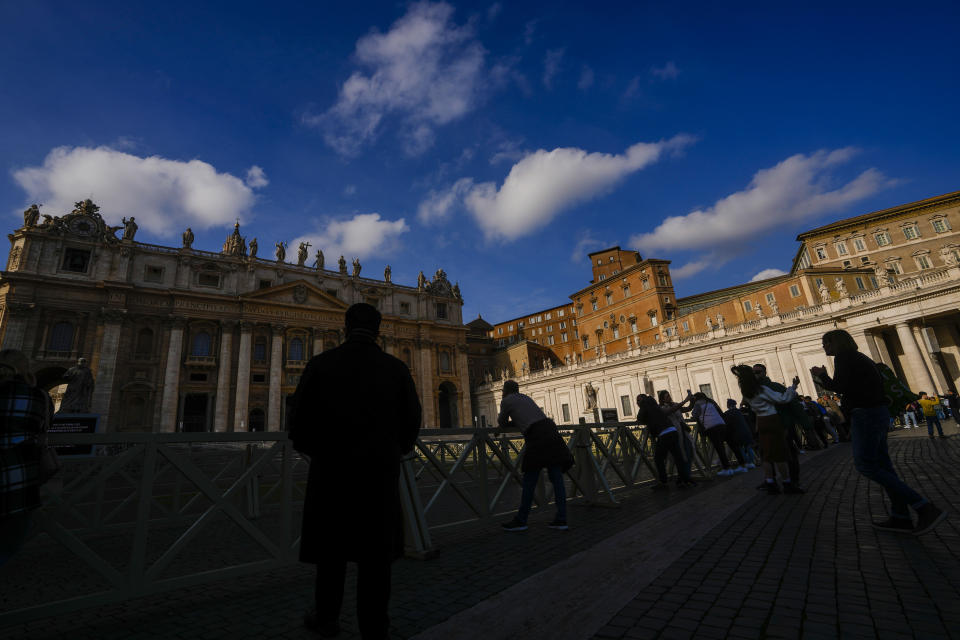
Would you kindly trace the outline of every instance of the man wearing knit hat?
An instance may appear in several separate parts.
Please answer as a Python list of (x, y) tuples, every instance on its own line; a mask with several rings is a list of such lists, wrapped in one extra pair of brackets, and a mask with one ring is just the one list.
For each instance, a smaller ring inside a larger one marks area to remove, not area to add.
[(346, 339), (343, 345), (314, 356), (306, 366), (296, 391), (290, 435), (294, 448), (311, 459), (304, 503), (300, 561), (317, 564), (316, 610), (306, 613), (304, 624), (324, 638), (338, 635), (347, 561), (358, 565), (357, 597), (358, 621), (362, 639), (389, 638), (388, 608), (392, 561), (403, 553), (403, 538), (399, 483), (401, 458), (412, 450), (421, 424), (421, 408), (414, 382), (404, 362), (383, 352), (377, 343), (381, 314), (369, 304), (354, 304), (345, 312)]

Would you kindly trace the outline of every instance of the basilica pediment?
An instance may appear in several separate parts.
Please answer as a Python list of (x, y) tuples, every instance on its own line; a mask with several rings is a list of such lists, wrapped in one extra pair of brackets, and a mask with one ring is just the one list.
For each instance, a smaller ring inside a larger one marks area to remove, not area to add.
[(329, 294), (303, 279), (292, 282), (260, 289), (242, 296), (240, 300), (265, 304), (280, 304), (301, 306), (306, 308), (345, 311), (348, 305), (336, 297)]

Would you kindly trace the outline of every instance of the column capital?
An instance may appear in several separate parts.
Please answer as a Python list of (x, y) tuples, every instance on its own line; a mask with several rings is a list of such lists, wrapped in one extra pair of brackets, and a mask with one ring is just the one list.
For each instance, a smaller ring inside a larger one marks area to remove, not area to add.
[(178, 329), (182, 329), (186, 326), (187, 322), (186, 318), (182, 316), (175, 316), (171, 315), (164, 319), (164, 323), (167, 327)]
[(119, 308), (101, 308), (100, 316), (103, 321), (107, 323), (122, 323), (127, 316), (127, 310)]
[(242, 333), (248, 333), (252, 332), (255, 327), (255, 323), (251, 321), (242, 319), (238, 321), (240, 329)]
[(287, 325), (281, 324), (272, 324), (271, 329), (272, 335), (275, 337), (283, 335), (287, 329)]
[(240, 321), (233, 319), (220, 319), (219, 321), (220, 327), (224, 330), (231, 330), (237, 327)]

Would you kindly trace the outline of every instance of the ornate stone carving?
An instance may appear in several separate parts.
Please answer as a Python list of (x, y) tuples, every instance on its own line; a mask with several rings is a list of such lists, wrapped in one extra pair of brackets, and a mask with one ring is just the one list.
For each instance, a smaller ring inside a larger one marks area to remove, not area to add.
[(301, 304), (305, 303), (307, 301), (308, 293), (307, 285), (299, 284), (294, 287), (293, 292), (293, 298), (296, 303)]
[(24, 218), (24, 224), (23, 228), (30, 229), (36, 226), (40, 216), (39, 206), (37, 204), (33, 204), (23, 212)]
[(257, 257), (258, 246), (257, 239), (254, 237), (249, 244), (249, 256), (252, 260)]
[(318, 249), (316, 253), (315, 262), (314, 260), (314, 265), (318, 271), (323, 270), (324, 268), (324, 255), (322, 250)]
[(359, 277), (361, 272), (361, 265), (358, 258), (354, 258), (352, 262), (353, 271), (352, 272), (352, 277)]
[(15, 246), (11, 251), (8, 261), (7, 270), (10, 271), (15, 271), (19, 268), (21, 255), (22, 251), (20, 246)]
[(139, 226), (135, 222), (135, 217), (131, 216), (129, 220), (126, 217), (122, 218), (123, 232), (122, 240), (128, 242), (133, 242)]
[(346, 276), (347, 272), (347, 264), (345, 259), (342, 254), (338, 260), (339, 272), (340, 273)]
[(453, 288), (447, 277), (446, 273), (442, 269), (438, 269), (435, 274), (433, 280), (425, 285), (425, 290), (432, 295), (441, 297), (456, 298)]
[(189, 227), (182, 233), (182, 244), (183, 248), (190, 249), (192, 248), (192, 244), (194, 240), (194, 235), (191, 228)]
[(384, 270), (384, 281), (388, 283), (392, 282), (391, 281), (392, 275), (392, 270), (390, 266), (391, 265), (387, 265)]
[(275, 253), (277, 262), (285, 262), (287, 243), (282, 241), (275, 243)]
[(313, 245), (307, 242), (299, 242), (298, 253), (297, 266), (305, 266), (305, 263), (308, 257), (308, 248)]
[(114, 323), (120, 323), (127, 317), (127, 312), (125, 309), (111, 308), (101, 308), (101, 317), (105, 322)]
[(247, 256), (247, 248), (245, 239), (240, 235), (239, 226), (239, 220), (237, 220), (232, 234), (228, 236), (223, 245), (221, 253), (226, 256), (243, 257)]

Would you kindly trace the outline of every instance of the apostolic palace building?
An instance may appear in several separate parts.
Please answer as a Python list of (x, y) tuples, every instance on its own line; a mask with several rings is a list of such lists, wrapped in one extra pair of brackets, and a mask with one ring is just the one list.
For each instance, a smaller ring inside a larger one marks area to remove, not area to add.
[(833, 365), (822, 351), (821, 335), (830, 329), (843, 328), (851, 333), (864, 353), (891, 366), (914, 390), (941, 393), (956, 386), (960, 378), (960, 239), (953, 227), (960, 227), (960, 191), (834, 222), (798, 235), (799, 246), (789, 274), (681, 298), (675, 296), (668, 260), (649, 258), (617, 246), (590, 254), (592, 276), (588, 284), (548, 309), (524, 310), (514, 318), (491, 325), (480, 318), (470, 323), (469, 343), (472, 357), (474, 415), (488, 424), (496, 417), (504, 378), (512, 377), (559, 424), (595, 421), (594, 411), (586, 411), (586, 385), (595, 388), (599, 407), (615, 410), (619, 421), (634, 418), (636, 394), (669, 390), (675, 398), (683, 398), (687, 389), (704, 392), (721, 402), (741, 396), (729, 367), (741, 363), (764, 363), (773, 380), (787, 381), (799, 374), (804, 395), (818, 394), (808, 370), (814, 365)]
[(326, 269), (320, 251), (309, 267), (306, 244), (299, 248), (296, 265), (286, 261), (286, 244), (277, 242), (275, 259), (258, 258), (256, 238), (247, 243), (237, 224), (219, 253), (193, 249), (194, 232), (185, 230), (181, 247), (164, 247), (135, 241), (136, 225), (133, 217), (121, 227), (108, 227), (95, 204), (88, 199), (60, 217), (41, 215), (36, 204), (24, 212), (24, 226), (10, 234), (11, 247), (5, 271), (0, 274), (0, 330), (3, 348), (19, 348), (30, 358), (39, 382), (57, 398), (64, 374), (81, 356), (87, 359), (95, 380), (91, 412), (99, 414), (101, 431), (221, 431), (278, 430), (284, 427), (288, 401), (309, 358), (342, 341), (345, 309), (354, 302), (373, 303), (383, 314), (381, 346), (407, 363), (418, 386), (426, 424), (452, 426), (470, 414), (466, 336), (459, 288), (439, 269), (430, 281), (421, 274), (416, 287), (392, 283), (389, 265), (381, 278), (360, 277), (361, 265), (355, 258), (350, 273), (342, 255), (335, 270)]
[(525, 310), (512, 319), (492, 325), (480, 318), (463, 325), (461, 290), (440, 270), (429, 280), (421, 274), (415, 287), (393, 283), (388, 265), (380, 278), (361, 277), (361, 263), (340, 257), (335, 269), (327, 269), (320, 251), (308, 266), (307, 245), (298, 247), (295, 264), (286, 260), (286, 243), (275, 244), (275, 259), (258, 258), (256, 240), (242, 237), (238, 223), (218, 253), (193, 249), (193, 231), (186, 229), (180, 248), (137, 242), (135, 219), (110, 228), (89, 199), (60, 216), (42, 215), (36, 205), (24, 212), (24, 225), (13, 232), (6, 270), (0, 273), (0, 339), (3, 347), (26, 352), (42, 385), (58, 399), (66, 370), (85, 357), (96, 381), (91, 412), (99, 414), (101, 431), (235, 431), (284, 429), (288, 401), (310, 356), (341, 342), (344, 312), (353, 302), (368, 301), (383, 312), (381, 346), (410, 365), (423, 403), (425, 427), (493, 423), (505, 379), (513, 377), (559, 425), (596, 420), (599, 414), (585, 410), (587, 385), (595, 390), (599, 407), (625, 421), (635, 416), (634, 396), (666, 389), (679, 398), (687, 389), (703, 391), (719, 401), (740, 396), (729, 367), (736, 363), (765, 363), (772, 378), (783, 382), (799, 374), (803, 393), (816, 394), (809, 367), (830, 363), (821, 350), (821, 334), (838, 326), (850, 332), (866, 354), (891, 366), (915, 390), (941, 393), (960, 382), (960, 236), (960, 191), (835, 222), (803, 233), (789, 274), (681, 298), (674, 293), (669, 261), (614, 247), (590, 254), (592, 272), (589, 282), (549, 309)]

